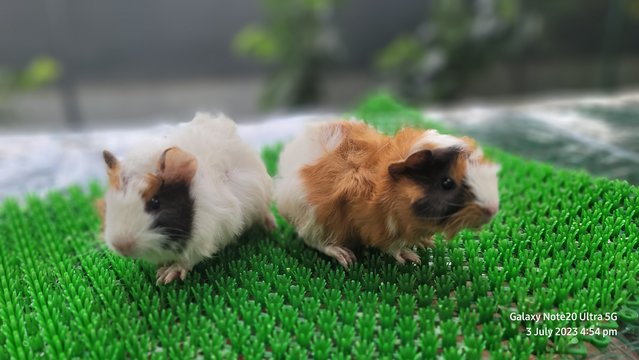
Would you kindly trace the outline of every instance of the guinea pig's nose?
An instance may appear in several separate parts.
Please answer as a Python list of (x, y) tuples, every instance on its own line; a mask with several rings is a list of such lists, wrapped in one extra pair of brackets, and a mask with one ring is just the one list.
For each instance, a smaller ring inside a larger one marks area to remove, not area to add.
[(132, 254), (134, 249), (134, 239), (131, 237), (120, 237), (122, 238), (118, 238), (113, 242), (113, 246), (115, 250), (124, 256), (128, 256)]
[(490, 205), (484, 208), (483, 209), (483, 210), (487, 216), (491, 218), (495, 216), (497, 213), (499, 209), (499, 205), (497, 204), (492, 204), (494, 205)]

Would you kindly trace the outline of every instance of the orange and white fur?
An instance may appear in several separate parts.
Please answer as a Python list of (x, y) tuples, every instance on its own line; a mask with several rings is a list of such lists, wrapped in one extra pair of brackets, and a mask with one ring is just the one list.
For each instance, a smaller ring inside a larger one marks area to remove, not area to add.
[(500, 166), (485, 159), (482, 151), (472, 139), (441, 134), (434, 130), (403, 129), (393, 137), (386, 136), (360, 121), (341, 121), (310, 123), (305, 131), (285, 146), (279, 159), (279, 174), (275, 184), (275, 198), (279, 211), (295, 228), (306, 244), (335, 259), (346, 268), (356, 259), (352, 248), (363, 246), (375, 247), (393, 256), (400, 264), (409, 261), (420, 263), (419, 256), (411, 249), (415, 246), (431, 246), (434, 233), (442, 232), (450, 238), (463, 228), (479, 228), (495, 216), (499, 207), (497, 176)]

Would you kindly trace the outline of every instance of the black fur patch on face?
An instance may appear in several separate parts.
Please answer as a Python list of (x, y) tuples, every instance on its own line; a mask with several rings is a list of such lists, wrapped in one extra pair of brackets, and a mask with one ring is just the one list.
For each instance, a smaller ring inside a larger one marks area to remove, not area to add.
[(163, 248), (177, 252), (181, 252), (186, 246), (187, 241), (191, 237), (194, 215), (194, 201), (189, 192), (189, 185), (180, 182), (180, 183), (163, 184), (158, 191), (145, 205), (145, 211), (154, 217), (153, 229), (157, 229), (168, 237), (168, 241), (162, 244)]
[(443, 193), (443, 191), (429, 191), (428, 195), (424, 196), (412, 204), (412, 209), (416, 216), (428, 219), (438, 220), (441, 224), (444, 222), (450, 217), (462, 209), (472, 198), (472, 196), (467, 188), (465, 184), (460, 184), (458, 189), (453, 190), (448, 194)]
[(420, 218), (438, 220), (443, 223), (446, 219), (460, 210), (473, 198), (469, 188), (463, 183), (457, 182), (451, 175), (451, 170), (461, 153), (459, 149), (453, 148), (443, 149), (433, 150), (431, 155), (422, 163), (418, 166), (407, 170), (405, 175), (414, 181), (423, 188), (425, 195), (416, 201), (411, 205), (414, 214)]

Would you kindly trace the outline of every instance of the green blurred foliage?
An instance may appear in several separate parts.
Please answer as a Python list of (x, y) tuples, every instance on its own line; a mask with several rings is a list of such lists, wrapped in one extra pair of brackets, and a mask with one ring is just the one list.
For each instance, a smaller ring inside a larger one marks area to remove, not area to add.
[(20, 70), (11, 70), (0, 66), (0, 95), (6, 95), (11, 92), (18, 91), (33, 90), (49, 84), (54, 81), (60, 76), (61, 70), (57, 61), (51, 57), (43, 56), (39, 56), (32, 60), (28, 66)]
[[(639, 0), (572, 0), (550, 1), (528, 0), (433, 0), (424, 3), (424, 18), (413, 31), (401, 34), (376, 53), (369, 63), (394, 95), (411, 102), (444, 101), (458, 98), (476, 76), (496, 66), (504, 66), (509, 72), (513, 91), (527, 91), (524, 76), (518, 77), (522, 68), (528, 64), (542, 63), (556, 59), (564, 61), (596, 61), (600, 63), (592, 86), (614, 88), (616, 59), (620, 53), (635, 54), (639, 49), (632, 35), (639, 31)], [(321, 94), (323, 80), (330, 65), (341, 59), (342, 49), (339, 33), (334, 20), (334, 13), (345, 0), (261, 0), (266, 18), (262, 24), (250, 24), (237, 34), (233, 42), (234, 51), (269, 68), (269, 76), (263, 91), (262, 104), (267, 107), (282, 105), (302, 105), (316, 102)], [(548, 87), (555, 85), (549, 80)]]
[(343, 0), (261, 0), (265, 13), (265, 23), (248, 25), (235, 36), (232, 47), (236, 53), (253, 59), (273, 69), (263, 92), (262, 103), (265, 107), (280, 105), (302, 105), (314, 102), (319, 97), (322, 79), (326, 66), (336, 59), (339, 52), (339, 37), (332, 18), (334, 9)]
[(56, 60), (50, 57), (44, 56), (35, 57), (24, 69), (15, 70), (0, 66), (0, 121), (4, 122), (9, 118), (11, 113), (3, 104), (3, 100), (12, 93), (23, 91), (33, 90), (49, 84), (57, 80), (61, 72), (60, 66)]
[(541, 33), (542, 23), (538, 12), (524, 9), (520, 0), (469, 1), (463, 0), (438, 0), (432, 2), (422, 23), (415, 32), (401, 35), (379, 52), (374, 61), (374, 67), (390, 84), (394, 91), (404, 98), (412, 101), (435, 100), (445, 100), (455, 97), (472, 77), (494, 62), (516, 56), (534, 39)]
[(601, 60), (599, 84), (615, 84), (614, 73), (615, 60), (619, 53), (636, 51), (636, 40), (632, 36), (639, 28), (639, 0), (573, 0), (551, 1), (525, 0), (433, 0), (425, 9), (424, 21), (413, 32), (400, 35), (377, 54), (373, 66), (396, 95), (413, 102), (455, 99), (476, 75), (497, 64), (511, 66), (529, 61), (544, 61), (548, 59), (565, 59), (596, 58)]

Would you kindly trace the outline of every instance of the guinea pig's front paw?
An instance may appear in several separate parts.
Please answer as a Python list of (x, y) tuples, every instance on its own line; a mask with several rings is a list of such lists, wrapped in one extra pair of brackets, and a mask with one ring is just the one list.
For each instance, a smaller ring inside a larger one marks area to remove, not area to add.
[(426, 248), (430, 248), (434, 247), (434, 241), (432, 237), (433, 236), (429, 237), (425, 237), (418, 240), (417, 245), (418, 246), (422, 249)]
[(421, 260), (418, 254), (411, 250), (406, 248), (404, 248), (392, 253), (389, 254), (391, 255), (395, 258), (398, 263), (403, 265), (407, 261), (409, 261), (417, 264), (421, 264)]
[(186, 276), (189, 270), (182, 265), (175, 263), (164, 266), (160, 266), (157, 271), (156, 275), (157, 279), (156, 284), (160, 285), (161, 284), (168, 284), (179, 277), (181, 280), (185, 280)]
[(346, 269), (352, 264), (354, 263), (356, 259), (355, 255), (349, 248), (340, 246), (332, 245), (327, 246), (319, 246), (318, 249), (323, 253), (335, 259)]

